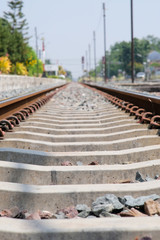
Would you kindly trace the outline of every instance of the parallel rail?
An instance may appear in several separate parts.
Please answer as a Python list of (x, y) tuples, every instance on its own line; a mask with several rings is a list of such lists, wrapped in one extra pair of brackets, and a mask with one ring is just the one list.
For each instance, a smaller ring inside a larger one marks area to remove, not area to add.
[(91, 87), (91, 88), (99, 90), (106, 94), (105, 95), (109, 101), (116, 105), (127, 112), (130, 112), (131, 115), (135, 115), (135, 117), (140, 119), (141, 123), (146, 122), (150, 124), (150, 128), (154, 127), (159, 128), (160, 128), (160, 99), (159, 97), (155, 97), (151, 95), (147, 95), (142, 93), (137, 93), (130, 91), (123, 91), (118, 89), (112, 88), (102, 87), (97, 85), (89, 84), (84, 84), (87, 86)]
[(31, 114), (44, 104), (56, 93), (58, 89), (66, 85), (62, 85), (51, 88), (32, 93), (28, 94), (18, 97), (14, 97), (0, 102), (0, 137), (4, 137), (4, 131), (11, 130), (12, 130), (14, 125), (15, 126), (21, 123), (19, 122), (24, 120)]
[(160, 98), (145, 94), (141, 93), (137, 93), (130, 91), (123, 91), (118, 89), (112, 88), (102, 87), (97, 85), (85, 84), (87, 85), (94, 88), (106, 93), (107, 93), (115, 97), (127, 102), (132, 103), (140, 108), (144, 108), (146, 110), (144, 111), (152, 112), (156, 115), (160, 114)]

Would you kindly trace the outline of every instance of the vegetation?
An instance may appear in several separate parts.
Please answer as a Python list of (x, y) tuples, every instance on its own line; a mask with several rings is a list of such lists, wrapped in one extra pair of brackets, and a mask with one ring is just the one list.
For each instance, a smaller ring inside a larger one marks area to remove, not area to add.
[[(23, 1), (21, 0), (13, 0), (8, 2), (8, 5), (10, 9), (10, 11), (6, 12), (4, 12), (4, 17), (10, 24), (11, 32), (14, 33), (16, 31), (22, 34), (23, 37), (28, 34), (26, 31), (27, 29), (28, 31), (28, 25), (27, 20), (26, 20), (22, 11), (23, 5)], [(26, 40), (29, 38), (24, 39)]]
[(28, 25), (26, 20), (22, 11), (23, 5), (23, 1), (17, 0), (13, 0), (8, 2), (9, 10), (8, 12), (4, 12), (4, 18), (0, 18), (0, 69), (1, 73), (9, 73), (21, 75), (28, 75), (30, 76), (37, 75), (37, 76), (43, 72), (43, 65), (41, 61), (37, 57), (35, 52), (28, 44), (28, 39), (27, 34)]
[(0, 56), (7, 56), (5, 55), (9, 52), (11, 37), (12, 37), (9, 24), (4, 18), (0, 18)]
[(64, 75), (65, 77), (66, 73), (62, 66), (58, 66), (58, 75)]
[(28, 25), (26, 20), (22, 11), (23, 5), (23, 1), (19, 0), (13, 0), (8, 2), (9, 10), (8, 12), (4, 12), (4, 17), (7, 22), (8, 22), (8, 27), (11, 35), (9, 39), (9, 42), (8, 53), (13, 64), (16, 64), (16, 62), (20, 62), (24, 63), (27, 50), (27, 43), (28, 39), (26, 36), (28, 33), (25, 31), (28, 29)]
[[(28, 41), (29, 40), (28, 35), (28, 24), (23, 13), (23, 0), (12, 0), (8, 2), (9, 11), (4, 12), (3, 18), (0, 18), (0, 73), (11, 74), (25, 75), (34, 76), (41, 76), (43, 72), (43, 64), (41, 60), (39, 60), (34, 50), (29, 46)], [(62, 66), (59, 67), (58, 75), (67, 75), (71, 76), (71, 73), (69, 71), (65, 71)], [(46, 64), (51, 64), (50, 59), (46, 60)]]
[(16, 62), (16, 65), (13, 65), (12, 70), (14, 72), (18, 75), (28, 75), (28, 73), (26, 68), (23, 63)]
[(65, 70), (66, 72), (66, 78), (70, 80), (72, 80), (72, 75), (71, 71)]
[(8, 57), (6, 56), (4, 57), (0, 57), (0, 72), (7, 74), (10, 72), (11, 68), (11, 63)]
[(43, 70), (43, 65), (42, 61), (38, 59), (36, 54), (34, 50), (30, 47), (28, 45), (27, 50), (26, 59), (25, 63), (28, 71), (28, 75), (30, 76), (42, 74)]
[[(107, 71), (108, 75), (113, 76), (120, 76), (124, 74), (126, 75), (130, 75), (131, 73), (131, 43), (129, 42), (124, 41), (119, 43), (118, 42), (114, 44), (111, 48), (110, 53), (107, 52), (106, 56), (107, 66)], [(137, 72), (144, 71), (144, 67), (143, 63), (147, 61), (147, 56), (152, 50), (160, 51), (160, 39), (150, 35), (145, 38), (141, 39), (134, 38), (134, 54), (135, 68), (135, 72)], [(104, 68), (104, 67), (101, 60), (100, 60), (96, 68), (97, 74), (99, 76), (103, 76)], [(89, 73), (93, 78), (95, 75), (95, 71), (93, 70)]]

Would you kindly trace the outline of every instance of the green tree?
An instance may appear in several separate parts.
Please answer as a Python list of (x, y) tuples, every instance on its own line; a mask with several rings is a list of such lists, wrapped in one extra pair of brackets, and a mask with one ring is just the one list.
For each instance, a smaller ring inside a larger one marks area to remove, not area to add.
[(26, 51), (26, 45), (24, 42), (23, 35), (16, 30), (13, 32), (11, 32), (11, 27), (7, 20), (0, 18), (0, 56), (4, 56), (7, 54), (8, 54), (10, 59), (13, 64), (16, 64), (16, 62), (24, 62)]
[(9, 23), (6, 20), (2, 18), (0, 18), (0, 56), (4, 56), (8, 53), (9, 45), (12, 35), (11, 35)]
[(46, 59), (45, 62), (45, 64), (49, 65), (52, 64), (50, 59)]
[(27, 34), (26, 31), (28, 29), (28, 25), (27, 20), (26, 20), (22, 11), (23, 5), (23, 1), (21, 0), (13, 0), (8, 2), (8, 6), (10, 9), (10, 11), (6, 12), (4, 12), (4, 16), (6, 20), (10, 23), (12, 32), (14, 32), (16, 30), (22, 34), (24, 37)]
[(36, 76), (38, 72), (38, 77), (40, 73), (41, 75), (43, 71), (43, 65), (42, 61), (38, 59), (36, 54), (34, 50), (30, 47), (28, 45), (27, 50), (25, 61), (25, 65), (27, 66), (28, 74), (30, 76)]
[(151, 50), (159, 51), (160, 49), (160, 38), (154, 37), (153, 35), (149, 35), (145, 38), (143, 39), (146, 40), (149, 42)]
[(66, 71), (66, 78), (68, 78), (72, 80), (72, 72), (68, 70), (64, 70)]
[(22, 34), (17, 31), (16, 29), (13, 33), (9, 43), (8, 52), (11, 60), (13, 64), (16, 64), (16, 62), (20, 62), (24, 63), (25, 61), (27, 50), (27, 45), (28, 44), (24, 43), (24, 40)]
[(27, 33), (26, 30), (28, 29), (28, 25), (26, 20), (22, 11), (23, 5), (23, 1), (19, 0), (13, 0), (8, 2), (8, 5), (10, 9), (8, 12), (4, 12), (4, 18), (9, 22), (10, 30), (10, 31), (12, 35), (10, 41), (9, 40), (8, 52), (10, 56), (10, 58), (13, 64), (16, 64), (16, 62), (20, 62), (24, 63), (27, 49), (27, 44), (28, 38), (26, 37)]
[[(131, 71), (131, 42), (127, 42), (123, 41), (124, 42), (117, 43), (113, 46), (111, 47), (110, 62), (110, 67), (111, 75), (117, 75), (118, 71), (118, 69), (120, 69), (130, 75)], [(134, 52), (135, 70), (136, 72), (144, 70), (143, 69), (143, 62), (146, 61), (146, 58), (151, 49), (151, 47), (150, 42), (146, 39), (138, 40), (140, 39), (135, 38), (134, 41)]]

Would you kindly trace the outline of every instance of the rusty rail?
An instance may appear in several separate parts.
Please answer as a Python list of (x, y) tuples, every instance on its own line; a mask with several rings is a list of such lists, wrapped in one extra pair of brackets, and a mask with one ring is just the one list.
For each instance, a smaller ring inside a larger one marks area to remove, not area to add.
[(18, 97), (17, 97), (3, 101), (1, 101), (0, 106), (0, 137), (3, 138), (5, 133), (5, 131), (12, 131), (14, 127), (19, 125), (21, 121), (25, 121), (26, 118), (31, 114), (37, 110), (43, 105), (48, 102), (51, 97), (59, 91), (66, 87), (66, 83), (62, 85), (47, 89), (36, 92)]
[(124, 91), (113, 88), (109, 88), (85, 83), (84, 85), (92, 89), (92, 90), (95, 89), (103, 95), (113, 104), (117, 106), (123, 110), (129, 113), (131, 114), (129, 115), (134, 115), (137, 120), (138, 118), (140, 123), (147, 123), (149, 124), (149, 128), (160, 128), (160, 98), (155, 97), (129, 91)]

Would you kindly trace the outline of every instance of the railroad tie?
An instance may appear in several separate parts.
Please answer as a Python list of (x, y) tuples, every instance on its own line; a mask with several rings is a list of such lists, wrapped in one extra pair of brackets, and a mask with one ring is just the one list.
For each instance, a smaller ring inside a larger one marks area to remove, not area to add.
[(0, 162), (0, 239), (40, 239), (44, 240), (49, 239), (74, 239), (78, 240), (82, 239), (127, 240), (159, 240), (160, 232), (160, 151), (160, 139), (158, 134), (159, 122), (159, 113), (146, 109), (133, 99), (122, 98), (122, 94), (112, 96), (111, 92), (97, 87), (93, 92), (93, 86), (75, 83), (71, 83), (58, 90), (53, 90), (46, 96), (25, 107), (11, 116), (7, 116), (1, 121)]

